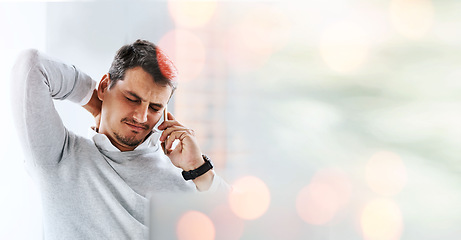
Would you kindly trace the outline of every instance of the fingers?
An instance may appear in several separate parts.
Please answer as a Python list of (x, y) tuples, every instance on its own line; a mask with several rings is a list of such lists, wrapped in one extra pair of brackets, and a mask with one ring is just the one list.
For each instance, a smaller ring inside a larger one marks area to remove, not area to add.
[(181, 141), (182, 142), (186, 137), (191, 136), (195, 136), (195, 132), (191, 129), (189, 129), (183, 126), (178, 124), (167, 128), (164, 130), (160, 138), (160, 141), (165, 143), (165, 148), (168, 150), (172, 147), (173, 143), (176, 139)]
[(176, 131), (172, 133), (168, 136), (168, 137), (165, 142), (165, 146), (168, 150), (172, 148), (173, 147), (173, 143), (176, 139), (178, 140), (183, 144), (184, 139), (188, 137), (189, 135), (189, 133), (185, 131)]
[(168, 113), (168, 121), (165, 121), (161, 124), (158, 127), (159, 130), (163, 131), (163, 132), (160, 138), (160, 141), (165, 141), (166, 139), (172, 132), (180, 130), (184, 130), (186, 131), (193, 136), (195, 136), (194, 130), (187, 128), (177, 121), (175, 120), (174, 116), (170, 113)]
[(184, 144), (183, 140), (189, 136), (195, 137), (195, 132), (191, 129), (187, 128), (178, 122), (171, 113), (168, 112), (167, 116), (168, 120), (163, 122), (163, 123), (158, 126), (158, 129), (163, 131), (162, 135), (160, 137), (160, 141), (164, 143), (164, 146), (168, 151), (169, 154), (172, 150), (169, 149), (171, 149), (175, 140), (177, 140), (181, 141), (181, 144)]
[(165, 141), (169, 139), (169, 138), (173, 138), (172, 141), (173, 141), (176, 139), (182, 140), (182, 138), (174, 138), (172, 137), (177, 135), (177, 133), (181, 133), (183, 132), (187, 134), (188, 135), (195, 136), (194, 130), (186, 128), (185, 127), (180, 125), (175, 125), (177, 126), (171, 126), (164, 130), (160, 138), (160, 141)]
[(172, 113), (168, 112), (167, 116), (168, 120), (176, 120), (174, 117)]
[(176, 125), (182, 125), (178, 122), (177, 122), (173, 115), (169, 112), (168, 112), (167, 116), (168, 120), (166, 121), (165, 121), (157, 127), (159, 130), (163, 130), (169, 127)]

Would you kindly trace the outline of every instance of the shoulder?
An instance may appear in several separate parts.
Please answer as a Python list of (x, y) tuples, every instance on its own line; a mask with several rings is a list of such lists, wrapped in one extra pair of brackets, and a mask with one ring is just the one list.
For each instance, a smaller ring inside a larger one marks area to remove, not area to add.
[(93, 156), (94, 158), (94, 154), (100, 154), (99, 151), (92, 140), (74, 133), (74, 132), (67, 130), (68, 133), (66, 139), (65, 148), (64, 152), (63, 157), (67, 158), (73, 156), (80, 156), (84, 157), (86, 155)]

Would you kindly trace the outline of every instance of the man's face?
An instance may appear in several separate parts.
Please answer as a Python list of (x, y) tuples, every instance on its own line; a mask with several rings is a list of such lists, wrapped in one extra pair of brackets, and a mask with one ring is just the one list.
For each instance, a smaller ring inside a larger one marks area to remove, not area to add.
[(109, 89), (109, 84), (110, 80), (107, 74), (101, 81), (98, 91), (98, 97), (102, 100), (101, 117), (99, 132), (106, 135), (114, 145), (122, 151), (127, 151), (132, 150), (137, 146), (143, 142), (146, 137), (151, 131), (162, 115), (163, 110), (168, 102), (172, 89), (170, 86), (162, 86), (155, 83), (153, 77), (140, 67), (136, 67), (126, 71), (124, 79), (119, 81)]

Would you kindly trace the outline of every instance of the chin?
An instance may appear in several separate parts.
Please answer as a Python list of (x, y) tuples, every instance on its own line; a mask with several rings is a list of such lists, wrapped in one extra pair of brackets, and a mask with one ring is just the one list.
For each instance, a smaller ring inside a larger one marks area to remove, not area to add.
[(139, 145), (144, 141), (145, 137), (142, 137), (138, 134), (132, 135), (134, 134), (119, 134), (114, 132), (115, 137), (120, 144), (126, 146), (131, 147), (135, 147)]

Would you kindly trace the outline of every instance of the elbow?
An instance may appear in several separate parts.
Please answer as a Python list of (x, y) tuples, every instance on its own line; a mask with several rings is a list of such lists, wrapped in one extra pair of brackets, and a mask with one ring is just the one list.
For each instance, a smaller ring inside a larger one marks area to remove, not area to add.
[(14, 71), (29, 71), (32, 67), (37, 66), (37, 64), (39, 60), (39, 51), (36, 49), (28, 49), (21, 52), (18, 57), (15, 64)]
[(25, 87), (22, 85), (30, 80), (30, 73), (34, 68), (38, 68), (41, 64), (39, 64), (40, 54), (39, 50), (33, 49), (28, 49), (21, 52), (18, 56), (12, 69), (11, 74), (12, 87), (16, 88), (19, 87)]
[(35, 68), (37, 68), (39, 60), (39, 51), (35, 49), (29, 49), (23, 51), (19, 54), (11, 71), (11, 89), (14, 94), (12, 94), (13, 99), (13, 103), (20, 102), (25, 96), (24, 90), (28, 84), (30, 80), (30, 72)]

